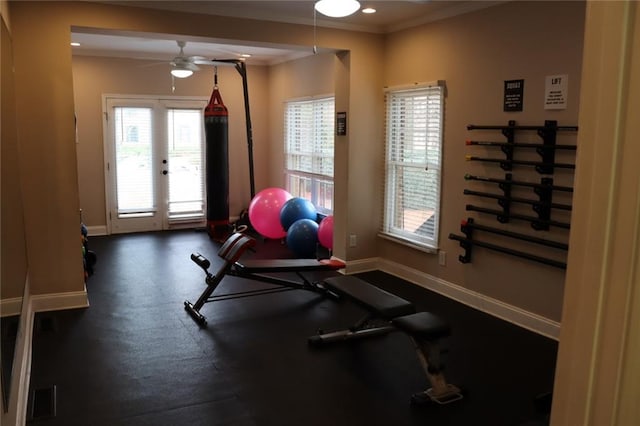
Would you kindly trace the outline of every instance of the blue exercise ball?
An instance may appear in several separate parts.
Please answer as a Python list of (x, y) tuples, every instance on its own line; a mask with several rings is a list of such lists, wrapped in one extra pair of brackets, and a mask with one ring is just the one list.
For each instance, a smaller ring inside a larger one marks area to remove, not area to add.
[(287, 233), (286, 240), (287, 245), (298, 257), (305, 258), (315, 258), (318, 241), (318, 231), (319, 225), (314, 220), (308, 219), (300, 219), (292, 224), (289, 228)]
[(287, 230), (297, 221), (303, 219), (308, 219), (316, 221), (317, 217), (317, 212), (315, 207), (309, 200), (299, 197), (295, 197), (288, 200), (283, 206), (280, 212), (280, 221), (283, 228)]

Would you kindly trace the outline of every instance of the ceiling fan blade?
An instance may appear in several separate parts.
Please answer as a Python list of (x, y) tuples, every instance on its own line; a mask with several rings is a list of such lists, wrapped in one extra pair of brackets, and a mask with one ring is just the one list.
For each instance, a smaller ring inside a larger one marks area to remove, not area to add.
[(201, 65), (213, 65), (213, 64), (212, 60), (203, 56), (190, 56), (188, 59), (190, 62)]
[(168, 62), (164, 61), (160, 61), (162, 62), (154, 62), (143, 64), (136, 66), (136, 68), (144, 68), (155, 67), (163, 65), (166, 66)]
[(197, 71), (200, 69), (196, 64), (192, 62), (188, 62), (184, 61), (180, 62), (173, 61), (170, 63), (172, 67), (177, 68), (184, 69), (188, 69), (193, 71)]

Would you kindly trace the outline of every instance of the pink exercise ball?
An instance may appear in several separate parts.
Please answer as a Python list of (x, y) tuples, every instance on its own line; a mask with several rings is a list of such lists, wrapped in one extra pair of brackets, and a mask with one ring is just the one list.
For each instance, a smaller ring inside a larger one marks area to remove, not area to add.
[(333, 229), (334, 219), (331, 215), (326, 217), (320, 222), (318, 230), (318, 239), (320, 244), (324, 247), (329, 249), (333, 249)]
[(293, 198), (292, 195), (285, 190), (280, 188), (273, 187), (264, 189), (256, 194), (250, 203), (248, 211), (250, 223), (256, 231), (266, 238), (277, 239), (285, 237), (286, 233), (280, 222), (280, 213), (283, 206), (289, 199)]

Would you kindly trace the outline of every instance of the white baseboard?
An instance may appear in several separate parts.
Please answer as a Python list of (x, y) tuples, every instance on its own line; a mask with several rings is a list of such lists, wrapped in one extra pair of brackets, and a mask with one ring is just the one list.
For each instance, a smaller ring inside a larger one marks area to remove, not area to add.
[(555, 321), (468, 289), (461, 286), (395, 262), (380, 258), (370, 258), (356, 261), (347, 262), (346, 273), (351, 274), (376, 270), (385, 272), (442, 295), (476, 309), (557, 341), (560, 333), (560, 323)]
[(0, 316), (4, 317), (15, 316), (20, 314), (22, 310), (23, 297), (15, 297), (17, 298), (4, 299), (0, 300)]
[(86, 288), (82, 291), (31, 296), (28, 275), (25, 284), (24, 295), (22, 299), (19, 298), (10, 302), (12, 306), (20, 299), (20, 323), (17, 334), (10, 390), (9, 410), (2, 414), (2, 424), (21, 426), (26, 424), (29, 387), (31, 371), (33, 328), (35, 312), (81, 308), (85, 308), (89, 306)]
[(89, 236), (100, 236), (107, 235), (107, 229), (106, 225), (102, 225), (98, 226), (87, 226), (87, 231)]
[(14, 353), (14, 360), (11, 375), (11, 381), (9, 385), (9, 402), (7, 412), (2, 412), (2, 425), (21, 426), (26, 424), (28, 398), (31, 369), (32, 349), (32, 344), (34, 313), (28, 296), (29, 292), (29, 281), (27, 276), (26, 280), (23, 300), (26, 302), (20, 304), (20, 321), (16, 338), (16, 343)]
[(86, 288), (82, 291), (70, 292), (51, 294), (35, 295), (30, 298), (32, 306), (33, 312), (41, 312), (61, 310), (84, 308), (90, 307)]

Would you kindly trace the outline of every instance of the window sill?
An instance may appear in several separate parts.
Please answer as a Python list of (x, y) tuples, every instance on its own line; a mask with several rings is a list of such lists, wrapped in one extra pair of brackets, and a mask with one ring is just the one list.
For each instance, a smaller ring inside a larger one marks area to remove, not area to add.
[(432, 254), (437, 254), (440, 249), (422, 245), (411, 241), (387, 234), (379, 232), (378, 237), (400, 244), (407, 247), (427, 253)]

